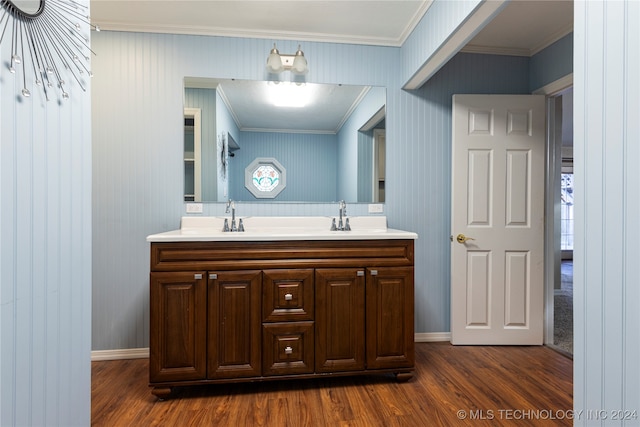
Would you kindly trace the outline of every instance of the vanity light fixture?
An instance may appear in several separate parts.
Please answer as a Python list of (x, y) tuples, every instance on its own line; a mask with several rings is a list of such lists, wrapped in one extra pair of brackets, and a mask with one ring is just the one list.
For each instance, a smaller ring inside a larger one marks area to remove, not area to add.
[(274, 42), (274, 46), (267, 59), (267, 63), (266, 67), (268, 72), (272, 74), (278, 74), (284, 71), (290, 71), (294, 74), (299, 75), (305, 75), (308, 71), (308, 64), (299, 44), (295, 54), (280, 54)]

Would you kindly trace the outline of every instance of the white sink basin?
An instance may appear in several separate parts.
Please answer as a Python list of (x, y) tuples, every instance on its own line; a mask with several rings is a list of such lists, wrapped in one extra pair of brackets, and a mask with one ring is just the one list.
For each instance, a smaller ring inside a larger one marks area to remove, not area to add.
[(146, 240), (150, 242), (203, 241), (247, 241), (294, 240), (346, 240), (381, 239), (418, 239), (416, 233), (387, 228), (386, 216), (369, 216), (349, 217), (351, 231), (330, 231), (331, 224), (333, 217), (240, 217), (236, 218), (236, 222), (242, 218), (245, 232), (222, 232), (225, 218), (231, 223), (230, 217), (201, 217), (190, 216), (182, 217), (180, 229), (148, 236)]

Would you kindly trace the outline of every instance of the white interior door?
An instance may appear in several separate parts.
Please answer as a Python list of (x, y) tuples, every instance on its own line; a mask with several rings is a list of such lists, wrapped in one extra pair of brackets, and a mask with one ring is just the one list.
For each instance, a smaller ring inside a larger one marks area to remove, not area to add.
[(537, 345), (543, 343), (544, 212), (545, 152), (545, 97), (541, 95), (453, 95), (452, 212), (451, 275), (451, 344), (518, 345)]

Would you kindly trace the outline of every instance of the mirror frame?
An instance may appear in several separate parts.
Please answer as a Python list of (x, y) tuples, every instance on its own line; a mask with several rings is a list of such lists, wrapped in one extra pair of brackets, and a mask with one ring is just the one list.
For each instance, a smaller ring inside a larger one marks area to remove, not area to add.
[(39, 0), (38, 8), (34, 13), (26, 11), (19, 6), (15, 1), (9, 0), (1, 0), (3, 5), (11, 14), (20, 18), (24, 20), (32, 20), (36, 18), (41, 15), (45, 8), (45, 0)]

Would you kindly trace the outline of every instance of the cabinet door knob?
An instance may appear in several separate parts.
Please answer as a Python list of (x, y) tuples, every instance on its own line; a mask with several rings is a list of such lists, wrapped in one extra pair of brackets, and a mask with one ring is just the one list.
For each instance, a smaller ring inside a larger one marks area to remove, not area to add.
[(356, 273), (358, 277), (361, 277), (365, 275), (365, 272), (361, 270), (358, 270), (360, 271), (356, 271), (358, 272)]
[(371, 270), (371, 275), (373, 276), (377, 276), (378, 274), (378, 270)]
[(214, 273), (212, 273), (209, 275), (209, 279), (214, 280), (215, 280), (219, 277), (217, 277), (218, 275)]
[(194, 278), (195, 280), (199, 280), (202, 279), (202, 274), (194, 274)]
[(285, 350), (285, 354), (292, 354), (293, 352), (293, 350), (291, 346), (287, 346), (286, 348), (285, 346), (284, 352)]
[(291, 293), (287, 293), (284, 295), (284, 299), (287, 301), (291, 301), (293, 299), (293, 295)]

